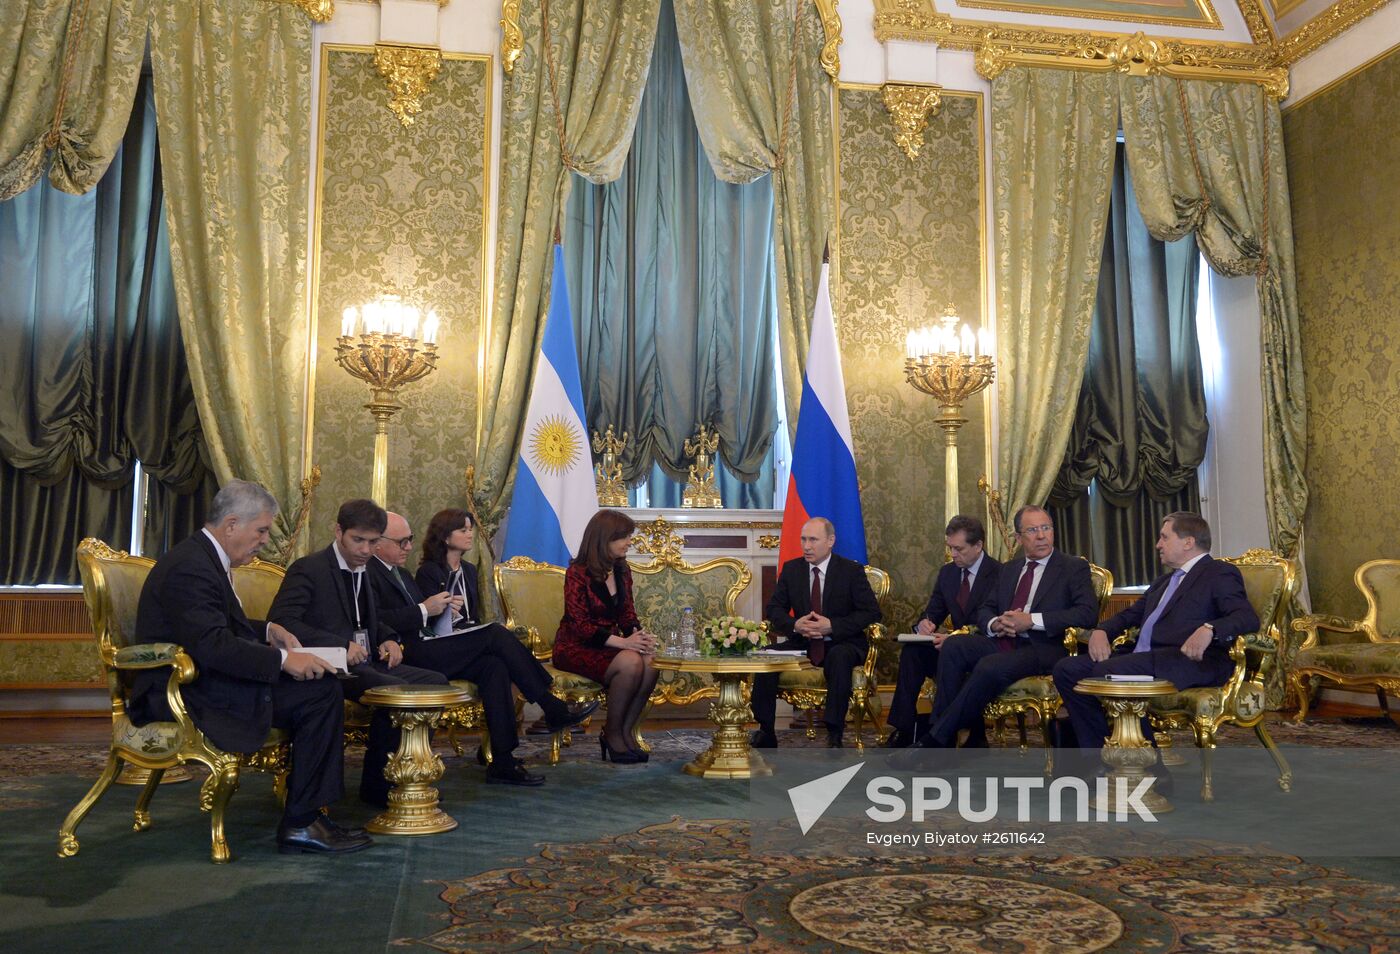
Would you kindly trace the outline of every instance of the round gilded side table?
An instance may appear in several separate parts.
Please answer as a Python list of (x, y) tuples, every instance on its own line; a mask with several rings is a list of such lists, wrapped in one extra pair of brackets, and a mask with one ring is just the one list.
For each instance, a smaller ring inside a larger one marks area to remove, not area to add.
[[(1113, 680), (1106, 678), (1086, 678), (1075, 685), (1075, 691), (1098, 697), (1111, 723), (1111, 733), (1101, 750), (1103, 762), (1108, 766), (1109, 804), (1101, 807), (1094, 798), (1094, 808), (1104, 807), (1111, 812), (1128, 812), (1127, 804), (1119, 804), (1119, 795), (1133, 792), (1146, 776), (1146, 770), (1156, 764), (1157, 752), (1141, 731), (1141, 724), (1150, 698), (1172, 694), (1178, 691), (1171, 681), (1159, 679), (1144, 681)], [(1172, 811), (1173, 807), (1165, 797), (1151, 790), (1150, 786), (1139, 800), (1151, 813), (1160, 814)]]
[(387, 808), (365, 825), (366, 830), (375, 834), (400, 835), (426, 835), (454, 830), (459, 823), (440, 809), (438, 791), (434, 785), (443, 775), (444, 764), (431, 748), (430, 729), (437, 725), (445, 708), (470, 701), (470, 695), (466, 690), (445, 685), (414, 685), (379, 686), (366, 690), (361, 697), (362, 704), (387, 709), (393, 725), (401, 730), (398, 749), (388, 760), (383, 774), (393, 787), (387, 798)]
[(686, 657), (658, 655), (653, 658), (654, 668), (663, 671), (710, 673), (719, 687), (719, 697), (710, 707), (708, 715), (716, 727), (711, 747), (682, 767), (685, 773), (705, 778), (738, 779), (770, 775), (772, 771), (759, 754), (750, 748), (745, 727), (753, 720), (752, 710), (743, 693), (744, 682), (753, 674), (795, 671), (807, 664), (804, 656), (700, 656)]

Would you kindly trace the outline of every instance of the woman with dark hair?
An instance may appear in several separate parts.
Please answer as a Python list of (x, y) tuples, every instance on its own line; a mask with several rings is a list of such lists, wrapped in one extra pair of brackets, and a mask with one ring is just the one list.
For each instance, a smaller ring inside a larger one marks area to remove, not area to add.
[[(475, 566), (464, 558), (474, 544), (473, 518), (462, 509), (445, 509), (432, 516), (422, 547), (423, 558), (411, 587), (396, 579), (387, 561), (377, 575), (383, 604), (405, 630), (404, 655), (453, 679), (464, 679), (476, 683), (483, 705), (493, 757), (487, 780), (519, 785), (539, 785), (544, 778), (527, 771), (513, 753), (518, 743), (512, 683), (527, 700), (540, 706), (551, 731), (566, 729), (584, 720), (597, 708), (597, 703), (572, 708), (551, 693), (552, 677), (519, 639), (499, 623), (483, 623)], [(427, 600), (442, 593), (448, 594), (447, 606), (436, 616), (428, 616)], [(386, 548), (389, 559), (403, 562), (404, 552), (394, 553)], [(408, 525), (398, 517), (399, 532), (407, 537)], [(478, 752), (478, 760), (485, 763), (484, 753)], [(388, 545), (399, 546), (399, 541), (389, 540)]]
[(626, 559), (636, 522), (617, 510), (600, 509), (585, 527), (577, 557), (570, 563), (565, 576), (565, 611), (555, 638), (553, 660), (555, 667), (602, 683), (607, 693), (607, 718), (600, 740), (602, 759), (626, 764), (648, 760), (646, 754), (631, 747), (629, 730), (640, 717), (658, 678), (652, 663), (658, 640), (642, 629), (634, 608), (632, 578)]

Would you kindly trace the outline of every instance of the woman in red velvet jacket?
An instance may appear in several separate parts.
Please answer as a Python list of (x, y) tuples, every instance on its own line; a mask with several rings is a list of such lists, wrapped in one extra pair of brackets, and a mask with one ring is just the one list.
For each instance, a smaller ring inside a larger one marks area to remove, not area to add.
[(622, 512), (605, 509), (597, 512), (585, 528), (578, 555), (567, 568), (565, 579), (565, 610), (554, 642), (553, 663), (558, 669), (584, 676), (602, 684), (606, 690), (607, 716), (600, 743), (603, 758), (622, 763), (646, 761), (646, 754), (631, 748), (628, 729), (639, 719), (658, 677), (651, 661), (657, 646), (656, 638), (642, 629), (633, 605), (631, 572), (625, 559), (636, 523)]

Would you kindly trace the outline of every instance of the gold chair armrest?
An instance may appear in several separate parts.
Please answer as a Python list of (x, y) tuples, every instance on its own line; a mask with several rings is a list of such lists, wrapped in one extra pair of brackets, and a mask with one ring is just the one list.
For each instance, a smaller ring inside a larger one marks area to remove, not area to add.
[[(1065, 630), (1064, 643), (1069, 655), (1073, 656), (1078, 654), (1080, 646), (1087, 644), (1092, 633), (1097, 627), (1082, 628), (1078, 627), (1069, 627)], [(1112, 642), (1114, 648), (1136, 638), (1136, 629), (1128, 629)]]
[(512, 630), (515, 636), (525, 644), (537, 660), (546, 661), (552, 658), (552, 647), (546, 644), (536, 627), (517, 625)]
[(1324, 641), (1330, 644), (1356, 643), (1368, 641), (1370, 637), (1363, 622), (1326, 614), (1308, 614), (1294, 620), (1291, 627), (1293, 631), (1307, 634), (1297, 649), (1302, 650), (1312, 648), (1322, 641), (1321, 632), (1325, 630), (1340, 636), (1361, 636), (1363, 639), (1328, 639)]
[(172, 643), (156, 643), (127, 646), (117, 650), (113, 659), (114, 668), (130, 671), (154, 669), (178, 664), (183, 653), (182, 647)]
[(970, 635), (975, 631), (975, 627), (970, 624), (949, 631), (948, 636), (966, 635)]
[[(873, 623), (865, 628), (865, 635), (868, 640), (873, 643), (880, 643), (888, 640), (888, 635), (887, 631), (882, 623)], [(768, 621), (763, 621), (764, 632), (767, 632)]]

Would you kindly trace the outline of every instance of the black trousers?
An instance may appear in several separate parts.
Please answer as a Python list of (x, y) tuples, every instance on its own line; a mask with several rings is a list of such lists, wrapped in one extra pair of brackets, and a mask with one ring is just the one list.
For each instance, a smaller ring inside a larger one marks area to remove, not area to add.
[[(827, 687), (823, 720), (829, 731), (838, 732), (843, 730), (853, 683), (853, 670), (863, 664), (868, 646), (863, 639), (828, 644), (823, 661), (823, 669)], [(754, 677), (751, 704), (755, 720), (765, 730), (772, 731), (774, 725), (779, 673), (758, 674)], [(810, 641), (804, 638), (790, 638), (774, 645), (778, 649), (807, 649)]]
[[(397, 749), (401, 732), (391, 724), (388, 709), (375, 708), (369, 725), (367, 747), (360, 782), (360, 795), (371, 802), (382, 802), (391, 787), (383, 773), (390, 754)], [(343, 681), (345, 697), (358, 701), (365, 690), (376, 687), (409, 684), (446, 684), (448, 680), (441, 673), (404, 664), (391, 668), (381, 661), (366, 661), (348, 668), (355, 679)]]
[(519, 688), (523, 698), (533, 703), (549, 702), (552, 678), (525, 645), (502, 625), (493, 624), (473, 633), (414, 642), (405, 649), (405, 658), (416, 665), (442, 673), (450, 679), (464, 679), (477, 685), (482, 702), (494, 759), (502, 759), (500, 764), (509, 766), (511, 755), (518, 743), (512, 684)]
[(1020, 638), (1011, 652), (999, 652), (997, 640), (981, 635), (950, 636), (942, 645), (936, 677), (936, 694), (930, 732), (935, 742), (944, 746), (954, 746), (959, 728), (969, 728), (975, 737), (983, 733), (985, 725), (983, 713), (985, 707), (1014, 682), (1032, 675), (1048, 675), (1057, 661), (1067, 655), (1063, 645), (1046, 639)]
[(918, 694), (925, 680), (936, 676), (939, 652), (932, 643), (906, 643), (902, 647), (895, 690), (886, 722), (897, 730), (908, 733), (913, 732), (916, 726)]
[[(1118, 653), (1101, 662), (1094, 662), (1086, 652), (1060, 660), (1054, 667), (1052, 674), (1056, 687), (1067, 709), (1079, 748), (1097, 750), (1103, 746), (1110, 729), (1099, 697), (1075, 691), (1074, 687), (1081, 679), (1112, 674), (1148, 675), (1169, 680), (1180, 690), (1197, 687), (1224, 685), (1233, 670), (1233, 663), (1224, 651), (1208, 651), (1200, 662), (1191, 660), (1174, 647), (1139, 653)], [(1146, 735), (1151, 738), (1150, 726)]]
[(324, 806), (337, 802), (343, 796), (343, 704), (339, 681), (333, 678), (299, 681), (283, 672), (272, 688), (273, 707), (272, 726), (289, 732), (291, 739), (290, 767), (284, 818), (301, 827)]

